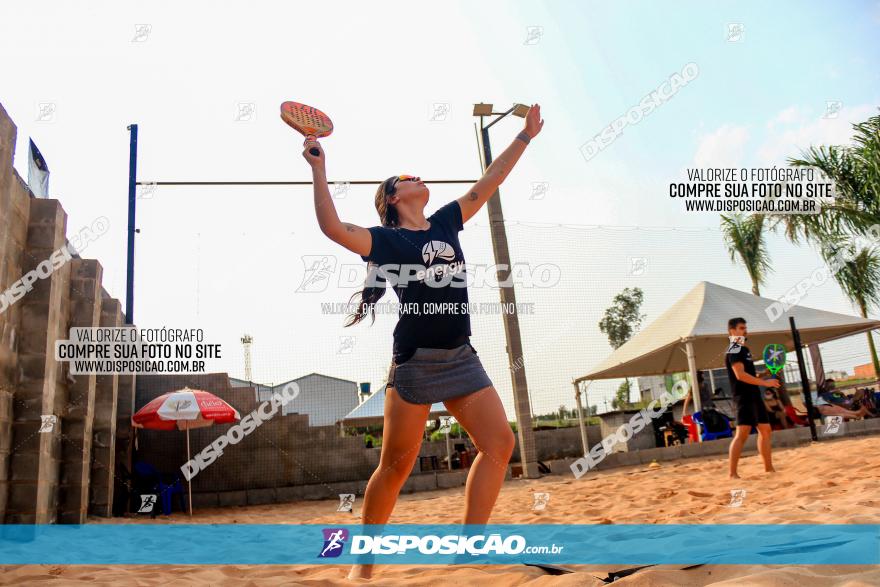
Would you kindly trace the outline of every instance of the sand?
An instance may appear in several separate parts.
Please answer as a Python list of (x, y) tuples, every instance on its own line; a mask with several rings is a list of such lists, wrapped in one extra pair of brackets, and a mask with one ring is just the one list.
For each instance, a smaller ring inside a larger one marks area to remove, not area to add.
[[(776, 474), (766, 475), (757, 454), (742, 457), (739, 481), (728, 481), (726, 458), (717, 457), (666, 462), (659, 467), (637, 466), (591, 474), (576, 481), (571, 475), (554, 475), (535, 480), (512, 480), (503, 487), (491, 523), (605, 524), (738, 523), (880, 524), (880, 437), (826, 441), (813, 446), (774, 450)], [(0, 567), (0, 584), (57, 585), (351, 585), (345, 578), (347, 566), (115, 566), (111, 567), (32, 565)], [(817, 566), (707, 565), (687, 571), (678, 566), (655, 566), (614, 582), (619, 585), (737, 585), (814, 587), (880, 585), (880, 566), (827, 565)], [(419, 567), (390, 565), (378, 568), (370, 584), (419, 586), (450, 584), (501, 587), (517, 585), (605, 585), (601, 578), (628, 565), (566, 566), (577, 572), (553, 577), (539, 569), (522, 566), (435, 566)], [(193, 523), (281, 523), (358, 524), (357, 515), (336, 512), (336, 501), (307, 502), (198, 511)], [(460, 523), (464, 488), (402, 495), (390, 523)], [(180, 523), (190, 521), (182, 514), (166, 518), (113, 519), (114, 523)], [(533, 510), (535, 491), (551, 494), (545, 510)], [(739, 507), (730, 507), (732, 489), (746, 489), (746, 497)]]

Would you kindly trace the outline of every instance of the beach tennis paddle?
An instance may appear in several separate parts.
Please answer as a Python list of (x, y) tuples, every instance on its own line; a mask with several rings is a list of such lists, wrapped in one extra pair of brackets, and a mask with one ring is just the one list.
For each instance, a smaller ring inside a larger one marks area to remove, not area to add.
[(763, 351), (763, 357), (766, 368), (768, 369), (773, 377), (778, 379), (777, 373), (783, 369), (786, 361), (786, 350), (785, 346), (781, 344), (773, 343), (766, 345)]
[[(305, 136), (306, 140), (313, 140), (330, 135), (333, 130), (333, 124), (329, 117), (321, 111), (313, 107), (293, 101), (285, 101), (281, 106), (280, 114), (283, 121), (290, 126)], [(314, 156), (318, 156), (320, 151), (313, 147), (309, 152)]]

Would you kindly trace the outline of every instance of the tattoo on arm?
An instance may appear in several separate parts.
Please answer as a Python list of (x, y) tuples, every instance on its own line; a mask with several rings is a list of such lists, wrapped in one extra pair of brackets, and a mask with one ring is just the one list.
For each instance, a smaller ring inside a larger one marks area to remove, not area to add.
[(499, 183), (503, 182), (510, 170), (508, 167), (508, 162), (505, 158), (500, 158), (494, 162), (493, 161), (492, 168), (493, 174), (497, 176), (499, 180)]
[(478, 200), (478, 196), (477, 192), (474, 191), (469, 194), (469, 200), (474, 201)]
[(355, 232), (357, 228), (356, 226), (347, 223), (343, 223), (343, 224), (346, 228), (347, 232)]

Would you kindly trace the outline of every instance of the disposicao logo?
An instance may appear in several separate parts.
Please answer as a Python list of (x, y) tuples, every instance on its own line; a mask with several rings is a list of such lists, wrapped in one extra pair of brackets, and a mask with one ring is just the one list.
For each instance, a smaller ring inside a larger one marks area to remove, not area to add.
[(346, 529), (336, 529), (332, 528), (322, 530), (324, 538), (323, 548), (318, 558), (327, 558), (338, 557), (342, 554), (344, 543), (349, 539), (349, 531)]
[(536, 549), (555, 549), (545, 551), (556, 553), (561, 552), (562, 546), (542, 546), (528, 547), (524, 537), (516, 534), (504, 537), (497, 533), (486, 535), (432, 535), (423, 536), (412, 534), (374, 535), (349, 534), (345, 528), (322, 529), (324, 536), (324, 547), (318, 558), (339, 557), (346, 542), (350, 537), (349, 554), (354, 555), (370, 554), (377, 555), (405, 555), (413, 553), (420, 555), (459, 555), (463, 554), (478, 555), (515, 555), (523, 553), (544, 552)]

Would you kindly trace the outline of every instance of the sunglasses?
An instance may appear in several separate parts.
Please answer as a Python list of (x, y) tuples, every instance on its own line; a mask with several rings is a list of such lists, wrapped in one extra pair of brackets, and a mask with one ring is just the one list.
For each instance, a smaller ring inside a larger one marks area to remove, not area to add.
[(404, 175), (399, 175), (388, 180), (385, 191), (387, 195), (393, 195), (396, 190), (397, 184), (401, 182), (410, 181), (416, 182), (421, 180), (420, 176)]

